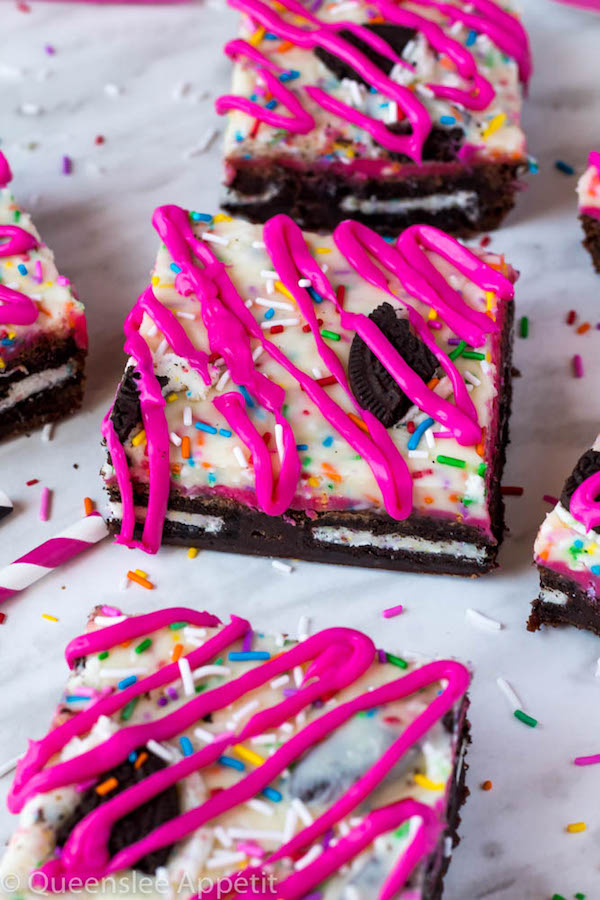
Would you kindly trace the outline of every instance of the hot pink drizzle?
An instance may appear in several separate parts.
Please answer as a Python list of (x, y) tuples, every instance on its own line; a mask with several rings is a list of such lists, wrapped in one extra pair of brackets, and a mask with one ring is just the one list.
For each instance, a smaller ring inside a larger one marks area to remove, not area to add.
[[(319, 106), (369, 132), (375, 141), (389, 150), (405, 154), (417, 163), (421, 162), (423, 145), (431, 129), (431, 119), (424, 105), (413, 92), (395, 82), (363, 53), (343, 38), (338, 32), (349, 29), (365, 43), (395, 63), (411, 68), (386, 42), (361, 25), (347, 22), (325, 23), (311, 13), (297, 0), (281, 0), (286, 9), (313, 25), (310, 30), (291, 23), (260, 0), (229, 0), (230, 5), (241, 10), (257, 25), (300, 47), (308, 49), (323, 48), (348, 64), (383, 95), (396, 102), (413, 129), (410, 135), (395, 135), (384, 122), (363, 113), (315, 86), (304, 86), (304, 90)], [(485, 110), (496, 96), (492, 85), (478, 70), (474, 57), (468, 49), (443, 31), (436, 23), (398, 6), (390, 0), (372, 0), (385, 20), (421, 32), (437, 53), (446, 55), (454, 63), (457, 73), (471, 86), (467, 91), (448, 85), (426, 84), (435, 96), (474, 110)], [(291, 115), (284, 116), (242, 96), (227, 95), (217, 99), (216, 111), (222, 115), (231, 109), (238, 109), (258, 120), (293, 133), (307, 134), (314, 126), (314, 119), (303, 108), (295, 93), (282, 85), (274, 73), (284, 71), (246, 41), (236, 40), (226, 45), (225, 52), (235, 59), (244, 56), (257, 67), (260, 79)], [(435, 7), (452, 21), (461, 21), (466, 26), (485, 34), (503, 51), (517, 60), (522, 80), (526, 82), (532, 72), (527, 36), (520, 23), (490, 0), (479, 0), (474, 5), (479, 13), (475, 15), (457, 6), (431, 0), (421, 0), (424, 6)]]
[[(19, 291), (0, 285), (0, 324), (28, 325), (34, 323), (38, 316), (38, 308), (31, 298)], [(25, 253), (38, 246), (38, 242), (34, 235), (16, 225), (0, 224), (0, 259)], [(0, 152), (0, 188), (5, 188), (12, 179), (12, 172), (4, 155)]]
[[(306, 277), (321, 296), (335, 305), (342, 327), (360, 334), (412, 401), (447, 426), (461, 445), (474, 445), (482, 438), (476, 412), (460, 374), (448, 356), (436, 345), (423, 318), (414, 308), (407, 311), (413, 326), (437, 358), (453, 385), (456, 404), (443, 399), (426, 386), (369, 318), (344, 311), (331, 284), (312, 257), (300, 229), (285, 215), (276, 216), (264, 226), (264, 240), (275, 270), (296, 301), (312, 333), (321, 358), (369, 429), (366, 434), (310, 375), (297, 368), (266, 335), (237, 292), (224, 265), (207, 245), (195, 237), (186, 212), (175, 205), (157, 208), (153, 221), (177, 268), (175, 287), (183, 295), (198, 299), (211, 350), (223, 356), (234, 383), (244, 386), (255, 399), (272, 413), (282, 428), (284, 450), (277, 480), (273, 474), (271, 456), (262, 437), (246, 413), (243, 398), (238, 392), (228, 392), (213, 398), (213, 404), (253, 454), (257, 504), (270, 515), (280, 515), (291, 506), (301, 470), (292, 429), (282, 413), (285, 391), (258, 372), (252, 358), (251, 337), (261, 343), (265, 351), (297, 380), (324, 417), (368, 463), (380, 489), (387, 513), (395, 519), (406, 519), (412, 511), (412, 479), (402, 455), (381, 423), (356, 403), (348, 384), (344, 366), (320, 333), (315, 307), (307, 290), (298, 286), (298, 280)], [(498, 332), (498, 325), (488, 316), (471, 309), (435, 268), (424, 251), (433, 249), (484, 290), (493, 290), (506, 301), (515, 293), (511, 282), (453, 239), (431, 226), (412, 226), (403, 233), (394, 248), (365, 226), (346, 220), (333, 233), (338, 248), (362, 277), (392, 296), (385, 273), (370, 260), (372, 254), (414, 296), (435, 309), (461, 337), (478, 346), (485, 341), (485, 335)], [(196, 351), (176, 317), (158, 302), (148, 287), (125, 321), (126, 351), (133, 359), (138, 372), (142, 418), (148, 444), (149, 500), (141, 543), (134, 539), (135, 513), (127, 458), (108, 413), (102, 427), (120, 489), (123, 508), (119, 542), (155, 553), (160, 544), (169, 493), (169, 439), (161, 388), (154, 373), (150, 349), (138, 331), (145, 311), (158, 326), (175, 353), (189, 362), (209, 384), (206, 354)]]
[(588, 166), (595, 167), (600, 174), (600, 151), (590, 151), (588, 159)]
[(0, 188), (6, 187), (12, 180), (13, 176), (8, 161), (2, 152), (0, 152)]
[(583, 481), (575, 490), (571, 497), (570, 504), (570, 511), (574, 518), (583, 524), (587, 531), (600, 525), (600, 503), (597, 501), (600, 496), (600, 472), (596, 472)]
[[(280, 725), (318, 699), (345, 688), (362, 676), (373, 662), (376, 648), (368, 637), (351, 629), (333, 628), (320, 633), (232, 681), (192, 699), (175, 712), (152, 723), (124, 727), (103, 744), (67, 762), (43, 768), (74, 736), (86, 733), (100, 715), (111, 715), (135, 697), (178, 678), (178, 664), (169, 665), (130, 688), (97, 701), (38, 742), (32, 742), (19, 766), (9, 797), (10, 810), (18, 812), (29, 797), (68, 784), (81, 783), (127, 757), (131, 750), (152, 738), (162, 740), (181, 732), (208, 712), (224, 708), (282, 673), (311, 660), (298, 693), (252, 716), (238, 734), (226, 733), (207, 746), (113, 797), (77, 824), (58, 858), (49, 861), (33, 874), (34, 884), (54, 892), (131, 867), (150, 850), (170, 845), (256, 795), (305, 752), (359, 712), (399, 700), (440, 681), (448, 683), (373, 766), (335, 804), (309, 826), (261, 862), (261, 866), (233, 874), (233, 881), (299, 852), (354, 810), (372, 793), (402, 757), (465, 694), (470, 679), (467, 669), (449, 660), (432, 663), (339, 706), (309, 724), (236, 785), (211, 796), (204, 804), (181, 814), (110, 858), (107, 845), (113, 822), (188, 775), (214, 763), (227, 748)], [(379, 894), (380, 900), (392, 900), (413, 869), (435, 846), (443, 827), (442, 802), (436, 811), (409, 798), (371, 812), (357, 828), (309, 865), (278, 884), (278, 896), (291, 900), (300, 898), (369, 845), (377, 835), (391, 830), (414, 815), (422, 820), (415, 835)], [(78, 638), (66, 648), (69, 665), (79, 656), (94, 653), (182, 620), (213, 628), (219, 620), (209, 614), (178, 608), (133, 618)], [(233, 616), (231, 624), (186, 657), (191, 665), (199, 665), (245, 634), (250, 624)], [(201, 896), (207, 900), (218, 896), (219, 885)], [(240, 892), (237, 897), (263, 897), (261, 893)]]

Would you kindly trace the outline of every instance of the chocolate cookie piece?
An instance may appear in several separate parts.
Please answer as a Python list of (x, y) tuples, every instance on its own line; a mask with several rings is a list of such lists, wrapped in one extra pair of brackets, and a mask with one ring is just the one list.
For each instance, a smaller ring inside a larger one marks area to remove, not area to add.
[(9, 497), (0, 489), (0, 520), (9, 515), (13, 510), (13, 504)]
[[(386, 428), (390, 428), (402, 418), (413, 404), (376, 356), (357, 333), (353, 340), (349, 357), (348, 373), (351, 390), (361, 406), (371, 412)], [(426, 382), (430, 380), (438, 366), (437, 358), (411, 329), (408, 319), (397, 317), (395, 308), (387, 301), (375, 309), (369, 316), (412, 369)]]
[[(146, 749), (140, 748), (136, 751), (138, 759), (142, 753), (146, 758), (136, 769), (136, 762), (125, 761), (101, 776), (98, 783), (104, 783), (113, 778), (119, 783), (115, 788), (102, 795), (98, 794), (95, 786), (84, 792), (78, 805), (72, 814), (58, 829), (56, 838), (58, 847), (62, 847), (75, 827), (85, 816), (120, 792), (143, 780), (152, 774), (166, 767), (165, 763)], [(111, 856), (145, 836), (160, 825), (171, 820), (181, 812), (176, 788), (172, 786), (120, 819), (113, 825), (109, 840), (109, 851)], [(154, 874), (158, 867), (166, 865), (173, 846), (167, 846), (154, 851), (143, 857), (135, 864), (134, 868), (146, 874)]]
[[(384, 23), (362, 26), (385, 41), (397, 55), (401, 56), (406, 44), (415, 37), (416, 33), (414, 29)], [(356, 81), (370, 88), (371, 84), (367, 81), (350, 65), (333, 54), (318, 46), (313, 52), (339, 80), (346, 78)], [(394, 66), (394, 62), (376, 51), (352, 31), (343, 28), (338, 34), (361, 52), (388, 76)]]
[[(424, 143), (422, 151), (423, 161), (451, 162), (457, 159), (464, 137), (464, 131), (460, 126), (450, 127), (442, 127), (434, 125)], [(389, 131), (401, 135), (410, 133), (411, 127), (405, 120), (387, 126)], [(410, 158), (406, 155), (395, 151), (390, 151), (391, 158), (401, 162), (411, 162)]]
[[(560, 501), (563, 507), (570, 511), (570, 504), (571, 498), (576, 489), (588, 478), (600, 470), (600, 452), (589, 448), (579, 459), (573, 471), (566, 481), (560, 497)], [(600, 525), (592, 529), (600, 533)]]
[(115, 431), (120, 442), (124, 442), (132, 430), (138, 425), (141, 420), (140, 398), (138, 384), (140, 373), (133, 369), (128, 369), (122, 379), (112, 411), (111, 418)]

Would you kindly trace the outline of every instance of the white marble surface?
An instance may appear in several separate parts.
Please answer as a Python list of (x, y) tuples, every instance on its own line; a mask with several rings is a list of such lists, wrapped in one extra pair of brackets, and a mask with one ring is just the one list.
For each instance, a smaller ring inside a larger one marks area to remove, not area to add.
[[(554, 894), (600, 896), (599, 813), (600, 768), (576, 769), (573, 756), (600, 751), (600, 680), (594, 676), (600, 643), (594, 636), (572, 630), (531, 635), (523, 628), (537, 580), (529, 561), (535, 532), (545, 510), (542, 494), (559, 492), (565, 472), (596, 434), (599, 418), (600, 332), (578, 336), (563, 323), (566, 310), (574, 308), (594, 325), (600, 318), (600, 282), (581, 246), (574, 199), (575, 180), (553, 169), (559, 157), (581, 169), (597, 135), (599, 17), (538, 0), (525, 0), (525, 17), (531, 31), (537, 69), (525, 115), (532, 153), (540, 159), (540, 171), (493, 242), (522, 272), (517, 295), (518, 311), (531, 317), (530, 339), (516, 341), (516, 364), (524, 375), (516, 384), (506, 483), (525, 485), (524, 497), (508, 499), (508, 534), (499, 571), (483, 580), (456, 580), (298, 564), (288, 577), (273, 569), (269, 561), (205, 553), (191, 562), (183, 549), (164, 549), (154, 558), (105, 543), (4, 606), (8, 619), (0, 629), (0, 763), (23, 751), (28, 736), (41, 737), (64, 679), (63, 646), (80, 630), (91, 605), (105, 601), (136, 612), (178, 601), (226, 615), (230, 611), (249, 615), (259, 628), (293, 629), (301, 614), (309, 615), (315, 628), (342, 623), (362, 628), (390, 649), (454, 655), (474, 666), (470, 798), (463, 815), (462, 837), (447, 879), (446, 900), (549, 898)], [(168, 201), (212, 211), (218, 204), (219, 136), (209, 152), (187, 158), (210, 128), (223, 126), (211, 109), (214, 96), (227, 88), (229, 66), (218, 50), (232, 32), (236, 16), (218, 3), (152, 8), (34, 3), (28, 14), (5, 0), (0, 7), (0, 138), (15, 170), (15, 192), (33, 211), (41, 231), (87, 304), (91, 342), (88, 388), (83, 412), (57, 427), (51, 444), (42, 444), (39, 432), (0, 447), (0, 486), (14, 498), (17, 511), (0, 525), (0, 565), (79, 517), (85, 494), (101, 501), (99, 423), (122, 370), (121, 323), (152, 265), (156, 242), (149, 218), (155, 205)], [(541, 726), (533, 731), (516, 721), (494, 681), (500, 673), (511, 682)], [(505, 623), (500, 634), (483, 633), (464, 623), (468, 606), (485, 612)], [(125, 570), (144, 567), (158, 587), (151, 593), (135, 586), (118, 592)], [(50, 523), (37, 521), (41, 484), (55, 491)], [(569, 364), (574, 351), (584, 356), (585, 379), (573, 379)], [(380, 610), (400, 602), (406, 607), (402, 617), (384, 622)], [(584, 834), (565, 834), (565, 824), (583, 819), (589, 826)], [(63, 153), (75, 160), (71, 177), (59, 174)], [(9, 815), (1, 812), (0, 839), (5, 840), (12, 826)], [(39, 116), (24, 115), (23, 104), (39, 106)], [(484, 778), (494, 781), (491, 793), (478, 789)], [(40, 617), (43, 611), (59, 617), (56, 625)], [(110, 97), (105, 85), (116, 85), (121, 93)], [(93, 144), (97, 133), (107, 138), (103, 146)], [(25, 487), (36, 476), (40, 485)]]

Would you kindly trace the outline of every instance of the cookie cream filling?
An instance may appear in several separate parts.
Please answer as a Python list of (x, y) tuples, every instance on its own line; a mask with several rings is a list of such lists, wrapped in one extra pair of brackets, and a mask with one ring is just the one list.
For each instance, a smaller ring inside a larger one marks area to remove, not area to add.
[(313, 529), (312, 534), (318, 542), (355, 547), (368, 546), (389, 551), (402, 551), (450, 555), (483, 562), (487, 559), (487, 548), (459, 541), (447, 540), (435, 541), (416, 536), (393, 534), (375, 534), (366, 530), (355, 530), (341, 527), (327, 526), (323, 526)]
[[(215, 534), (221, 531), (225, 525), (225, 520), (221, 517), (202, 514), (194, 514), (186, 512), (174, 510), (168, 510), (166, 514), (167, 521), (185, 525), (192, 528), (201, 530), (208, 534)], [(117, 519), (121, 519), (122, 515), (122, 502), (110, 501), (108, 505), (110, 510), (111, 516)], [(144, 523), (147, 511), (147, 507), (135, 506), (134, 508), (136, 521)]]
[(542, 602), (560, 606), (566, 606), (569, 598), (565, 593), (553, 588), (541, 588), (539, 598)]
[(383, 200), (373, 197), (367, 200), (351, 196), (345, 197), (341, 202), (340, 206), (345, 212), (354, 213), (359, 212), (365, 215), (373, 215), (382, 213), (391, 214), (399, 214), (405, 211), (420, 210), (431, 212), (436, 212), (451, 209), (459, 209), (464, 210), (469, 218), (476, 219), (478, 215), (478, 197), (476, 192), (463, 190), (450, 194), (443, 193), (420, 197)]
[(10, 386), (7, 393), (0, 401), (0, 413), (13, 407), (32, 396), (52, 388), (71, 378), (75, 370), (74, 360), (70, 360), (61, 366), (28, 376)]

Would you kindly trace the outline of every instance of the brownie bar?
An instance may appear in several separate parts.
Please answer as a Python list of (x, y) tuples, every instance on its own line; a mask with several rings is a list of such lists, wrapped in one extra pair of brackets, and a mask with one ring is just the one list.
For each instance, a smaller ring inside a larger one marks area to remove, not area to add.
[(600, 219), (581, 213), (579, 217), (585, 236), (582, 244), (591, 256), (596, 271), (600, 274)]
[(569, 625), (588, 630), (600, 636), (600, 617), (598, 613), (598, 597), (589, 593), (566, 575), (563, 575), (539, 565), (540, 583), (540, 595), (532, 602), (532, 610), (527, 623), (527, 629), (532, 632), (538, 630), (544, 625), (554, 626)]
[[(468, 795), (465, 758), (469, 737), (467, 668), (453, 661), (406, 660), (377, 649), (366, 635), (346, 628), (332, 628), (301, 640), (254, 632), (248, 622), (233, 615), (226, 626), (210, 614), (180, 607), (132, 617), (99, 606), (91, 615), (86, 633), (69, 643), (65, 655), (72, 671), (47, 738), (33, 742), (19, 764), (8, 802), (12, 812), (24, 812), (0, 866), (3, 884), (19, 884), (19, 897), (31, 900), (39, 889), (94, 895), (106, 874), (118, 872), (120, 890), (153, 894), (172, 890), (184, 900), (210, 887), (225, 892), (229, 879), (271, 876), (268, 889), (261, 884), (260, 896), (285, 896), (300, 880), (304, 896), (316, 890), (324, 900), (342, 900), (353, 888), (365, 897), (375, 897), (395, 876), (398, 890), (415, 900), (442, 900), (443, 880), (459, 836), (460, 808)], [(395, 875), (409, 849), (415, 855), (401, 877)], [(130, 642), (135, 648), (135, 675), (126, 675), (132, 668)], [(282, 847), (279, 862), (269, 858)], [(58, 746), (60, 762), (51, 760)]]
[[(432, 224), (461, 237), (496, 228), (514, 203), (519, 176), (527, 167), (525, 140), (520, 127), (521, 81), (527, 81), (530, 65), (527, 36), (513, 15), (492, 3), (466, 11), (459, 5), (415, 8), (409, 14), (384, 0), (376, 3), (377, 13), (362, 0), (349, 4), (303, 5), (292, 0), (228, 0), (244, 14), (239, 39), (228, 44), (225, 51), (234, 60), (233, 93), (217, 101), (217, 112), (230, 114), (225, 142), (225, 209), (259, 223), (282, 211), (306, 229), (328, 231), (349, 215), (384, 234), (394, 234), (412, 224)], [(470, 76), (461, 68), (463, 81), (448, 55), (470, 57)], [(479, 87), (470, 94), (469, 77), (479, 78)], [(311, 28), (302, 28), (305, 17)]]

